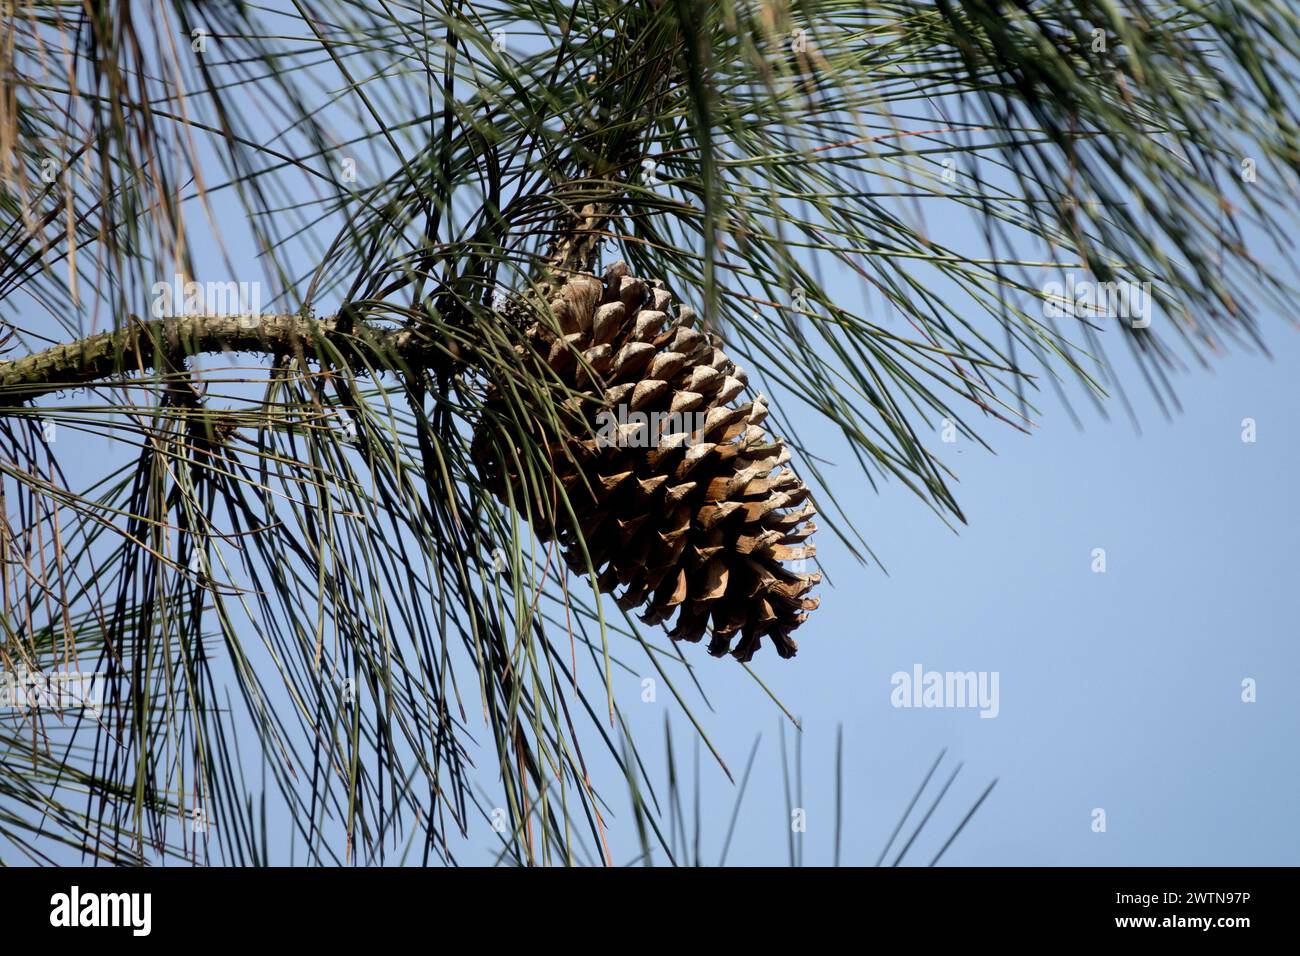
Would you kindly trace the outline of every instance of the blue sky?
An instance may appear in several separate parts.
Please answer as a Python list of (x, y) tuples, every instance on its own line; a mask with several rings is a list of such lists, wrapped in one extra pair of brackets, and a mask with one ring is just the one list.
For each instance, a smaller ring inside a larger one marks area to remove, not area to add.
[[(959, 434), (951, 445), (940, 440), (942, 420), (920, 436), (955, 473), (954, 492), (969, 523), (954, 533), (898, 482), (871, 489), (832, 427), (788, 401), (775, 400), (806, 450), (841, 463), (826, 479), (885, 568), (861, 566), (825, 529), (817, 537), (819, 560), (834, 584), (819, 589), (823, 605), (798, 632), (800, 655), (788, 664), (760, 654), (756, 670), (803, 727), (805, 864), (832, 861), (836, 728), (844, 730), (844, 862), (873, 863), (939, 751), (946, 757), (903, 831), (910, 833), (957, 764), (963, 766), (905, 862), (928, 862), (992, 779), (998, 785), (942, 859), (949, 864), (1146, 865), (1300, 863), (1300, 827), (1293, 814), (1300, 782), (1291, 756), (1300, 732), (1300, 703), (1288, 683), (1300, 670), (1292, 606), (1300, 509), (1292, 492), (1300, 445), (1300, 404), (1295, 390), (1300, 338), (1279, 316), (1256, 314), (1272, 357), (1237, 349), (1170, 375), (1181, 409), (1167, 415), (1148, 390), (1114, 320), (1099, 335), (1137, 420), (1111, 395), (1102, 416), (1077, 386), (1064, 389), (1080, 427), (1051, 387), (1034, 394), (1034, 425), (1027, 435), (989, 419), (969, 418), (994, 453)], [(738, 833), (727, 862), (768, 863), (787, 860), (790, 828), (774, 707), (743, 673), (705, 661), (699, 668), (718, 713), (707, 729), (732, 766), (742, 765), (756, 730), (765, 731)], [(891, 676), (918, 665), (926, 671), (998, 674), (999, 712), (988, 720), (973, 709), (893, 707)], [(982, 236), (967, 211), (941, 200), (925, 208), (931, 234), (978, 257)], [(726, 819), (733, 790), (717, 772), (703, 803)], [(857, 307), (859, 284), (831, 269), (831, 300)], [(1252, 250), (1285, 275), (1288, 267), (1255, 234)], [(1151, 331), (1172, 336), (1171, 317), (1154, 307)], [(1013, 254), (1027, 260), (1047, 258), (1019, 238)], [(646, 734), (656, 716), (628, 706)], [(1242, 701), (1244, 680), (1254, 681), (1255, 702)], [(1243, 441), (1244, 420), (1253, 420), (1254, 441)]]
[[(1300, 669), (1294, 634), (1295, 530), (1300, 524), (1294, 490), (1300, 422), (1294, 387), (1300, 342), (1293, 330), (1276, 325), (1269, 339), (1275, 358), (1238, 354), (1177, 380), (1183, 412), (1167, 420), (1137, 388), (1131, 390), (1143, 431), (1122, 418), (1106, 423), (1086, 408), (1081, 431), (1050, 398), (1034, 435), (992, 430), (996, 457), (961, 439), (947, 457), (959, 476), (958, 498), (971, 523), (955, 536), (898, 486), (877, 497), (852, 473), (839, 488), (889, 573), (859, 567), (829, 535), (822, 534), (820, 557), (837, 586), (821, 589), (823, 605), (799, 633), (800, 654), (786, 665), (764, 661), (762, 676), (804, 724), (805, 863), (829, 862), (832, 842), (835, 727), (845, 731), (845, 861), (874, 862), (911, 794), (942, 747), (949, 750), (929, 794), (960, 760), (966, 763), (914, 849), (935, 851), (991, 778), (999, 779), (994, 791), (943, 859), (949, 864), (1144, 865), (1300, 863), (1300, 831), (1293, 813), (1299, 781), (1293, 759), (1300, 709), (1290, 682)], [(766, 732), (745, 804), (746, 840), (734, 843), (729, 863), (779, 862), (786, 857), (788, 823), (774, 716), (759, 724)], [(890, 675), (918, 663), (933, 670), (999, 672), (1000, 712), (983, 720), (975, 710), (894, 708)], [(724, 666), (704, 671), (719, 711), (717, 743), (742, 764), (764, 696)], [(1257, 681), (1256, 703), (1241, 700), (1245, 677)], [(1256, 421), (1256, 442), (1242, 442), (1242, 419)], [(1094, 574), (1093, 548), (1106, 549), (1106, 571)], [(1096, 807), (1106, 813), (1105, 833), (1092, 830)]]

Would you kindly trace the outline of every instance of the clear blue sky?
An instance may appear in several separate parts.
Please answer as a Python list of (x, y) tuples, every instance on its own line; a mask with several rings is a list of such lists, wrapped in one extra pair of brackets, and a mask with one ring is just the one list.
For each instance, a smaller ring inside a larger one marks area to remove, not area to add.
[[(818, 534), (819, 558), (835, 585), (821, 587), (822, 606), (798, 633), (800, 655), (788, 664), (760, 654), (757, 670), (804, 726), (804, 863), (830, 862), (834, 828), (835, 727), (845, 728), (843, 861), (873, 864), (919, 783), (943, 747), (948, 753), (903, 833), (909, 833), (958, 762), (965, 764), (906, 861), (928, 862), (993, 777), (998, 785), (943, 860), (950, 864), (1148, 865), (1300, 864), (1299, 775), (1294, 758), (1300, 733), (1300, 701), (1290, 684), (1300, 672), (1294, 609), (1300, 507), (1293, 492), (1300, 467), (1300, 333), (1273, 315), (1259, 315), (1272, 358), (1238, 351), (1172, 376), (1183, 410), (1166, 418), (1146, 387), (1112, 321), (1101, 337), (1138, 418), (1140, 433), (1114, 398), (1104, 421), (1078, 389), (1066, 391), (1084, 426), (1078, 429), (1049, 387), (1032, 399), (1042, 411), (1030, 436), (991, 421), (977, 425), (996, 455), (960, 436), (952, 446), (939, 443), (940, 421), (926, 437), (956, 474), (955, 494), (970, 524), (954, 534), (897, 482), (873, 492), (833, 431), (816, 417), (784, 405), (804, 446), (843, 465), (828, 472), (837, 495), (888, 571), (860, 566), (830, 533)], [(790, 832), (775, 709), (738, 667), (699, 666), (718, 713), (707, 730), (738, 772), (757, 728), (765, 733), (728, 862), (767, 863), (787, 860)], [(919, 664), (926, 670), (999, 673), (999, 716), (982, 720), (975, 710), (895, 708), (890, 676)], [(735, 790), (711, 767), (702, 803), (717, 835), (725, 832)], [(934, 205), (926, 215), (936, 236), (978, 250), (969, 218)], [(653, 734), (663, 710), (635, 703), (639, 685), (629, 678), (625, 700), (641, 734)], [(850, 304), (862, 294), (855, 282), (833, 276), (832, 299)], [(1246, 678), (1256, 682), (1256, 702), (1241, 699)], [(1247, 417), (1255, 421), (1256, 441), (1241, 440)], [(1105, 573), (1093, 572), (1097, 548), (1105, 549)], [(1281, 270), (1285, 266), (1258, 244), (1254, 251)], [(1105, 832), (1093, 831), (1096, 809), (1105, 812)], [(1157, 306), (1152, 331), (1168, 320)]]
[[(1294, 620), (1300, 408), (1295, 389), (1300, 335), (1275, 327), (1273, 360), (1241, 354), (1179, 379), (1183, 413), (1167, 421), (1135, 387), (1143, 434), (1122, 419), (1106, 424), (1087, 410), (1081, 432), (1049, 397), (1041, 428), (1031, 437), (994, 430), (995, 457), (961, 440), (948, 457), (960, 477), (959, 498), (971, 524), (955, 536), (899, 487), (848, 494), (854, 515), (890, 572), (860, 568), (829, 535), (821, 535), (821, 558), (838, 586), (822, 589), (823, 605), (801, 632), (799, 657), (783, 666), (763, 658), (762, 675), (804, 723), (805, 863), (828, 862), (832, 841), (835, 726), (845, 725), (845, 861), (874, 862), (912, 792), (941, 748), (950, 748), (930, 793), (959, 760), (967, 764), (907, 860), (926, 862), (991, 778), (1000, 782), (944, 859), (949, 864), (1300, 864), (1300, 827), (1294, 814), (1300, 782), (1294, 758), (1300, 723), (1300, 703), (1291, 684), (1300, 670)], [(774, 715), (759, 723), (766, 733), (729, 861), (759, 863), (785, 860), (788, 828)], [(917, 663), (928, 669), (1000, 672), (1000, 714), (983, 720), (972, 710), (893, 708), (890, 676)], [(742, 764), (764, 696), (727, 666), (704, 671), (720, 715), (709, 728), (734, 764)], [(729, 811), (728, 786), (713, 772), (704, 805)], [(1241, 442), (1241, 420), (1257, 420), (1257, 442)], [(1258, 701), (1243, 703), (1241, 681), (1257, 680)], [(1107, 571), (1093, 573), (1093, 548), (1106, 549)], [(1092, 832), (1093, 811), (1106, 810), (1106, 833)], [(864, 486), (851, 472), (844, 485)]]

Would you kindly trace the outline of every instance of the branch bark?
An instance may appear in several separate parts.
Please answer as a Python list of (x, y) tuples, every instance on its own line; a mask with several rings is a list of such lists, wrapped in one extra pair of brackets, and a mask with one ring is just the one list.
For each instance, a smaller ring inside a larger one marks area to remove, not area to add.
[(134, 318), (126, 327), (50, 348), (14, 361), (0, 362), (0, 406), (16, 406), (54, 392), (89, 385), (117, 375), (172, 370), (181, 359), (205, 353), (234, 352), (289, 355), (331, 360), (340, 355), (349, 360), (358, 359), (391, 370), (427, 367), (438, 351), (431, 341), (415, 331), (354, 323), (348, 332), (340, 331), (339, 316), (317, 319), (294, 314), (260, 316), (187, 316), (141, 321)]

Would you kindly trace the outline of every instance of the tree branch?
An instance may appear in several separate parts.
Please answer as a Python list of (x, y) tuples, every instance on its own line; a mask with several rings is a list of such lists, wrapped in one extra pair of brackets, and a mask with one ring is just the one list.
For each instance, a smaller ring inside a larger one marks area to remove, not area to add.
[(236, 352), (302, 356), (332, 361), (338, 357), (395, 371), (427, 367), (439, 352), (433, 341), (412, 329), (396, 329), (355, 322), (347, 332), (339, 331), (340, 319), (336, 316), (320, 319), (284, 314), (263, 316), (187, 316), (140, 321), (133, 316), (128, 326), (41, 351), (14, 361), (0, 362), (0, 405), (12, 407), (57, 391), (84, 386), (120, 374), (173, 370), (181, 359), (205, 353)]

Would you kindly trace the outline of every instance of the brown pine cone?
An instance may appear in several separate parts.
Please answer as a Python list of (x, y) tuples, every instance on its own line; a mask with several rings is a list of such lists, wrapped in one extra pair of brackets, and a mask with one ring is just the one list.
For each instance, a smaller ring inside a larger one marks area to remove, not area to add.
[[(631, 277), (622, 261), (607, 270), (604, 278), (574, 274), (550, 294), (550, 307), (561, 333), (542, 320), (529, 329), (535, 347), (553, 371), (579, 396), (560, 403), (571, 436), (567, 441), (553, 433), (540, 436), (576, 515), (602, 592), (615, 592), (624, 611), (645, 605), (646, 623), (665, 623), (676, 615), (669, 637), (697, 642), (710, 631), (709, 653), (749, 661), (767, 634), (781, 657), (793, 657), (797, 647), (790, 634), (819, 602), (805, 594), (821, 577), (788, 569), (782, 562), (811, 559), (814, 508), (807, 488), (788, 466), (789, 450), (760, 427), (768, 412), (762, 396), (733, 407), (746, 386), (746, 375), (717, 347), (712, 336), (694, 327), (694, 312), (683, 306), (671, 317), (671, 297), (662, 284)], [(500, 394), (489, 396), (488, 411), (474, 436), (474, 454), (488, 485), (503, 501), (508, 480), (519, 503), (527, 493), (503, 449), (511, 440), (491, 411), (505, 408)], [(587, 569), (574, 529), (561, 521), (558, 537), (569, 566), (583, 574)], [(567, 515), (562, 503), (532, 509), (533, 515)], [(554, 533), (535, 518), (536, 531), (546, 540)]]

